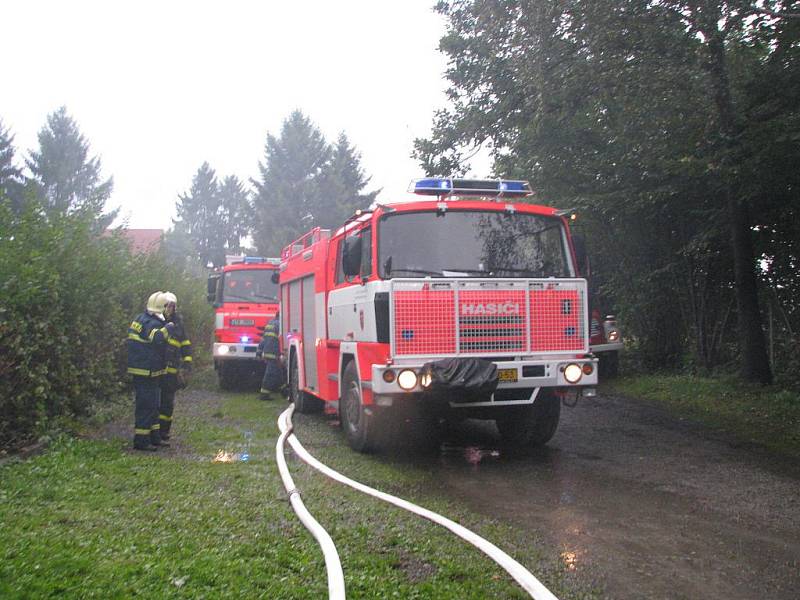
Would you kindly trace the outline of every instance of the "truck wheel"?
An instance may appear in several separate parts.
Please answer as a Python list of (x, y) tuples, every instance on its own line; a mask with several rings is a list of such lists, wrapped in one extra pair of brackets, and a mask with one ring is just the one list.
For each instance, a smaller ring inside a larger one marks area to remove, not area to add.
[(228, 365), (224, 362), (220, 362), (217, 372), (219, 387), (223, 390), (230, 391), (236, 386), (235, 370), (233, 365)]
[(299, 389), (299, 373), (296, 356), (293, 352), (290, 358), (289, 387), (289, 401), (295, 405), (296, 412), (307, 414), (320, 411), (322, 407), (322, 401)]
[(541, 389), (533, 405), (515, 408), (496, 420), (497, 426), (505, 443), (515, 447), (534, 447), (546, 444), (555, 434), (560, 418), (560, 399), (551, 392)]
[(599, 362), (598, 373), (600, 377), (614, 378), (618, 375), (619, 365), (619, 351), (613, 351), (611, 352), (604, 352), (599, 354)]
[(355, 362), (351, 360), (345, 368), (342, 381), (342, 396), (339, 404), (340, 420), (349, 445), (358, 452), (369, 452), (375, 449), (376, 445), (375, 434), (375, 416), (366, 410), (363, 404), (362, 399), (359, 379)]

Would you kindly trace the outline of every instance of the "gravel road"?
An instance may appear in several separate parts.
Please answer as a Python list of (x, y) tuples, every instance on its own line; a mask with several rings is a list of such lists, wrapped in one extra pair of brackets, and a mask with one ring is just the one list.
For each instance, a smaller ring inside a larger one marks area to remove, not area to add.
[(800, 467), (755, 448), (735, 443), (721, 435), (677, 419), (655, 407), (622, 397), (602, 395), (592, 400), (583, 400), (573, 409), (563, 408), (560, 428), (547, 447), (529, 456), (506, 456), (498, 444), (496, 429), (487, 422), (468, 421), (451, 429), (441, 452), (430, 464), (442, 493), (481, 512), (530, 531), (532, 535), (549, 540), (559, 552), (571, 576), (583, 578), (604, 588), (609, 598), (800, 599)]

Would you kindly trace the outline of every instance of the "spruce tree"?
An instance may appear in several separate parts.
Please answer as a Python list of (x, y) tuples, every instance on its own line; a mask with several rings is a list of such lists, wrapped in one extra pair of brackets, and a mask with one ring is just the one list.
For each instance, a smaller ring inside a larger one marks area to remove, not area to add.
[(114, 180), (101, 178), (101, 162), (99, 157), (89, 157), (89, 143), (81, 133), (76, 123), (62, 106), (47, 117), (47, 122), (38, 135), (39, 151), (32, 151), (26, 163), (32, 174), (32, 179), (48, 212), (55, 214), (82, 212), (93, 215), (101, 227), (110, 224), (118, 210), (102, 215), (104, 207), (112, 192)]
[(324, 171), (324, 194), (321, 198), (325, 209), (316, 211), (321, 215), (316, 224), (328, 228), (335, 228), (354, 213), (356, 209), (368, 207), (374, 200), (380, 190), (362, 193), (371, 178), (366, 177), (360, 163), (361, 158), (360, 154), (350, 143), (345, 133), (341, 132), (332, 153), (331, 159)]
[(239, 254), (242, 249), (241, 243), (243, 238), (249, 235), (253, 216), (253, 212), (249, 192), (238, 177), (231, 175), (224, 178), (219, 187), (219, 196), (226, 251), (232, 254)]
[(301, 112), (297, 109), (284, 121), (279, 138), (268, 134), (265, 149), (264, 163), (259, 162), (260, 180), (253, 180), (256, 190), (253, 203), (255, 216), (253, 237), (259, 252), (269, 256), (279, 256), (281, 249), (323, 218), (321, 195), (324, 192), (321, 177), (331, 157), (330, 147), (317, 127)]
[(176, 206), (178, 218), (175, 222), (177, 228), (180, 221), (182, 230), (189, 236), (193, 243), (202, 265), (212, 264), (216, 266), (224, 264), (225, 254), (224, 248), (225, 244), (222, 222), (222, 211), (220, 202), (218, 185), (215, 171), (205, 161), (198, 169), (193, 178), (190, 190), (186, 193), (180, 195)]
[(14, 160), (15, 150), (13, 146), (13, 141), (14, 137), (9, 130), (4, 127), (2, 120), (0, 120), (0, 201), (10, 203), (14, 211), (18, 211), (21, 205), (23, 185), (23, 177), (20, 169), (15, 166)]

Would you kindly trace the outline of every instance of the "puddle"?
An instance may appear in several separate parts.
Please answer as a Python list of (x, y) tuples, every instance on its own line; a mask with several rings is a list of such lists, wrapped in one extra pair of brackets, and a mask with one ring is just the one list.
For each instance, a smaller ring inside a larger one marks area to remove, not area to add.
[(476, 466), (486, 459), (496, 459), (500, 458), (501, 454), (500, 450), (496, 448), (476, 446), (463, 446), (453, 445), (446, 442), (441, 445), (440, 457), (444, 459), (461, 459), (468, 465)]

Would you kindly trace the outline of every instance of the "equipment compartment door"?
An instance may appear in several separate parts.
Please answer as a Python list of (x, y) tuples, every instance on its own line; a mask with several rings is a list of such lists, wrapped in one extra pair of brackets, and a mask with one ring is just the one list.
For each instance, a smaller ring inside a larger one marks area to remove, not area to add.
[(303, 353), (305, 372), (305, 377), (306, 387), (315, 391), (319, 390), (318, 381), (318, 376), (316, 346), (315, 290), (314, 275), (302, 279), (302, 325)]

